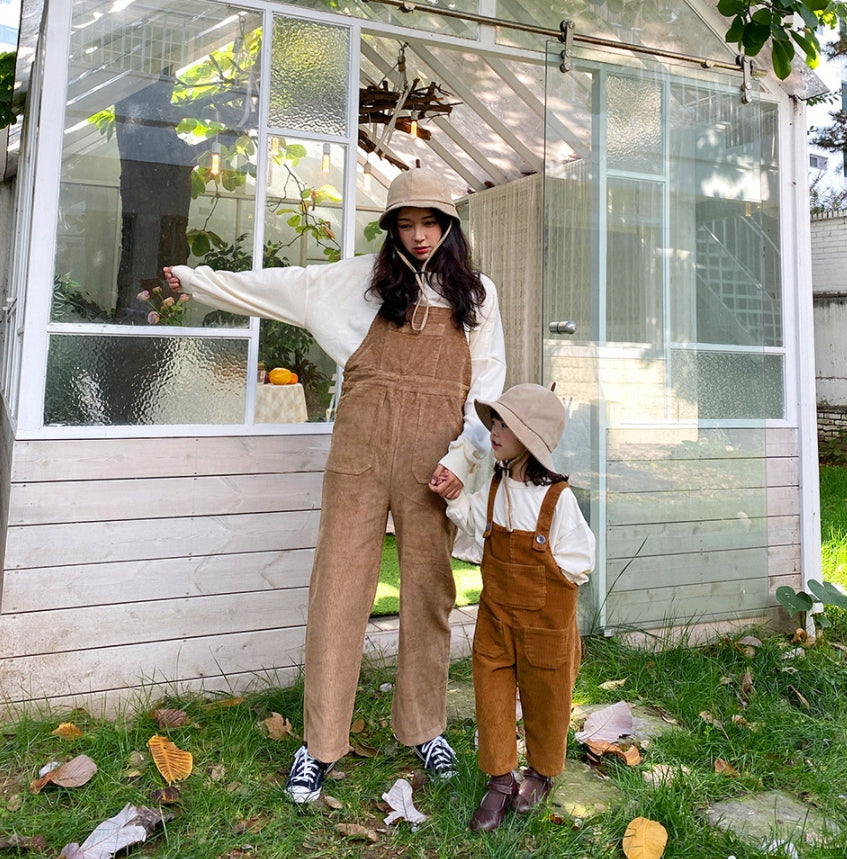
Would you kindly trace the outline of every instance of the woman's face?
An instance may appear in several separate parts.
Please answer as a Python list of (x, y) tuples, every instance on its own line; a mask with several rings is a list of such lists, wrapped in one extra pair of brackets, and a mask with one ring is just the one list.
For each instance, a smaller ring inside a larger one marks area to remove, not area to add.
[(414, 207), (404, 207), (398, 210), (396, 225), (399, 241), (411, 258), (422, 263), (429, 258), (442, 236), (442, 230), (434, 212), (430, 209)]

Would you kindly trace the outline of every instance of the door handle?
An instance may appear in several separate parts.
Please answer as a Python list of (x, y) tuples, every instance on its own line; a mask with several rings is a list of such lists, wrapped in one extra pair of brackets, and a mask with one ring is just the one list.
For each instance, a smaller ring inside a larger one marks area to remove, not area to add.
[(570, 335), (574, 333), (576, 329), (576, 323), (570, 320), (561, 321), (549, 322), (548, 327), (551, 334), (565, 334)]

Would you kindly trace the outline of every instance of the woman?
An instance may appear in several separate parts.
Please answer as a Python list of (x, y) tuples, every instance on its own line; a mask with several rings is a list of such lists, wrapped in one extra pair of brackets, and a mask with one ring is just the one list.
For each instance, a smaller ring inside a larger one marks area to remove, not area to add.
[(324, 266), (278, 268), (239, 274), (178, 266), (164, 269), (170, 285), (193, 293), (198, 300), (224, 310), (276, 319), (308, 329), (321, 347), (345, 372), (324, 479), (321, 518), (310, 588), (305, 653), (304, 746), (297, 752), (285, 790), (295, 803), (317, 800), (325, 773), (349, 750), (349, 735), (366, 628), (375, 595), (388, 514), (392, 514), (399, 552), (401, 583), (397, 678), (392, 705), (392, 727), (399, 742), (413, 747), (429, 772), (448, 777), (455, 769), (455, 755), (444, 737), (450, 645), (449, 614), (456, 598), (449, 553), (456, 530), (446, 517), (441, 499), (460, 490), (487, 452), (487, 434), (473, 408), (474, 398), (495, 399), (501, 392), (505, 374), (504, 342), (494, 284), (471, 268), (468, 247), (447, 185), (434, 173), (418, 168), (401, 174), (391, 184), (380, 226), (388, 233), (378, 256), (359, 257)]

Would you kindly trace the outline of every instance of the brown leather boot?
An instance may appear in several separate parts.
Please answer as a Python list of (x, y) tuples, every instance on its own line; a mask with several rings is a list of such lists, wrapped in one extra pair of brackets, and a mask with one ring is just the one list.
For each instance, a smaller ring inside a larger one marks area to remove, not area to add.
[(511, 808), (518, 813), (525, 813), (538, 805), (545, 799), (552, 789), (553, 778), (542, 776), (530, 767), (524, 771), (524, 777), (515, 796), (511, 799)]
[(502, 823), (510, 803), (516, 796), (518, 789), (517, 781), (513, 773), (509, 772), (503, 775), (493, 776), (489, 779), (486, 792), (483, 797), (478, 808), (473, 815), (470, 824), (471, 830), (478, 832), (486, 832), (494, 830)]

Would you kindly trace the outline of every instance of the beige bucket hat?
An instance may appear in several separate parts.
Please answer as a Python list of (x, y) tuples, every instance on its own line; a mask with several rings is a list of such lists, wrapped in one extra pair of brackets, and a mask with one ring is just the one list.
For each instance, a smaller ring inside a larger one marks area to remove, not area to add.
[(565, 417), (564, 407), (554, 392), (540, 385), (529, 383), (521, 383), (506, 390), (497, 401), (489, 402), (475, 399), (475, 408), (483, 424), (490, 430), (493, 422), (492, 411), (496, 412), (515, 436), (544, 467), (553, 473), (557, 471), (553, 461), (552, 454), (564, 431)]
[(386, 228), (386, 219), (389, 214), (403, 207), (411, 207), (435, 209), (459, 221), (459, 216), (446, 183), (435, 172), (422, 168), (413, 168), (398, 175), (390, 184), (384, 213), (380, 216), (379, 225), (382, 229)]

